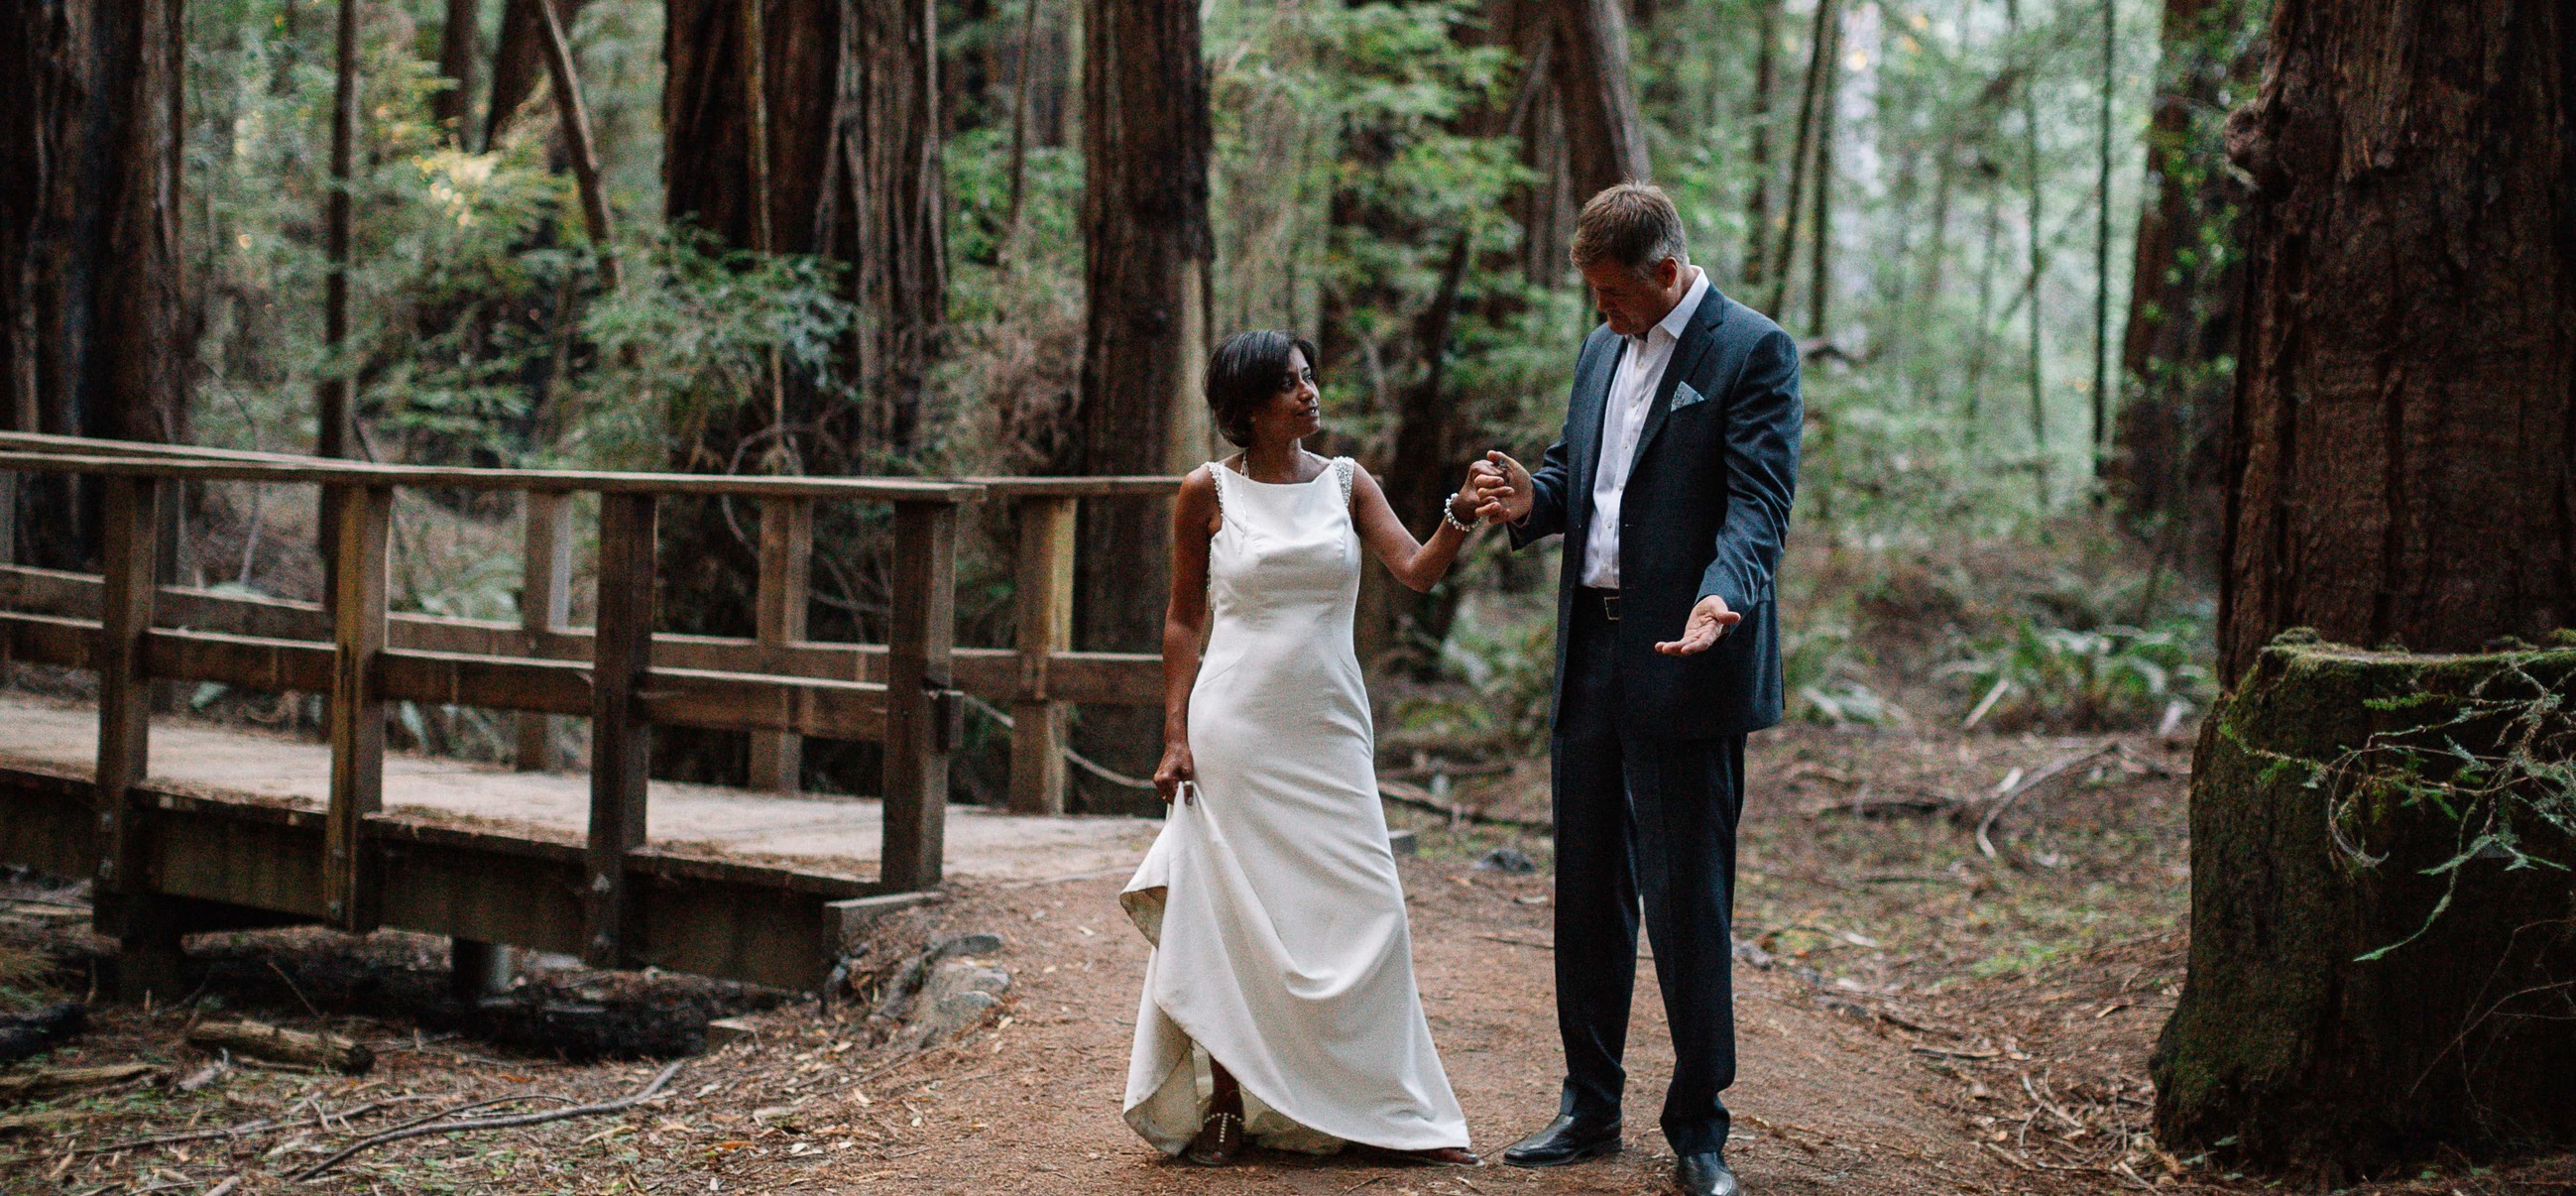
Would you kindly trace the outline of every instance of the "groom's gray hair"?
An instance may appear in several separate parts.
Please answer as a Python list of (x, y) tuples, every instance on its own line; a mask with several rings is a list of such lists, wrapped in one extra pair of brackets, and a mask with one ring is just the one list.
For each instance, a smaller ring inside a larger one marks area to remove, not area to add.
[(1680, 265), (1688, 262), (1686, 235), (1676, 207), (1661, 189), (1649, 183), (1627, 182), (1602, 190), (1585, 204), (1578, 217), (1570, 255), (1578, 270), (1603, 262), (1618, 264), (1643, 278), (1650, 274), (1654, 266), (1668, 257)]

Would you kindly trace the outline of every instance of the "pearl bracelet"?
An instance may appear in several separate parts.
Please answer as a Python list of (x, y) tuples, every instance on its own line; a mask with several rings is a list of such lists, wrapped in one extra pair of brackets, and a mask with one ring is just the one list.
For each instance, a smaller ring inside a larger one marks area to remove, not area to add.
[(1465, 534), (1471, 534), (1475, 530), (1474, 525), (1462, 521), (1455, 515), (1454, 504), (1457, 495), (1453, 494), (1452, 498), (1442, 503), (1442, 516), (1443, 522)]

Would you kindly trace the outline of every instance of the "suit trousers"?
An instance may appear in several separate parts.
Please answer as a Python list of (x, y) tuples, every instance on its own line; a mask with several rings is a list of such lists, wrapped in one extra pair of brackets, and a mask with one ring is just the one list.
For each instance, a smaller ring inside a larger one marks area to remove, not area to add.
[(1721, 1097), (1736, 1070), (1731, 980), (1731, 920), (1737, 828), (1742, 807), (1744, 735), (1676, 741), (1623, 721), (1615, 631), (1596, 596), (1584, 592), (1560, 646), (1567, 654), (1552, 746), (1555, 837), (1555, 980), (1566, 1071), (1559, 1112), (1595, 1122), (1618, 1119), (1625, 1078), (1623, 1057), (1634, 986), (1641, 905), (1677, 1062), (1659, 1122), (1670, 1146), (1681, 1155), (1723, 1150), (1731, 1122)]

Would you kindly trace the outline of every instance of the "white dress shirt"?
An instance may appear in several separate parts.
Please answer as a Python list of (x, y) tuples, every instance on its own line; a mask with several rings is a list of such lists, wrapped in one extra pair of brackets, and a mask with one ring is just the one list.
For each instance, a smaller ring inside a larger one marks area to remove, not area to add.
[(1592, 513), (1580, 577), (1583, 586), (1608, 589), (1619, 588), (1620, 512), (1624, 490), (1643, 425), (1681, 335), (1704, 300), (1710, 285), (1704, 271), (1692, 266), (1693, 281), (1686, 294), (1663, 319), (1640, 337), (1628, 337), (1607, 394), (1600, 440), (1600, 454), (1591, 491)]

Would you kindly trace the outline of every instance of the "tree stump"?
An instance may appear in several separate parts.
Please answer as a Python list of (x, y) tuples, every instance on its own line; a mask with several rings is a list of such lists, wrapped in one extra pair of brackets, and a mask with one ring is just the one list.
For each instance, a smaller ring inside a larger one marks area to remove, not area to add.
[(2335, 1183), (2382, 1170), (2441, 1144), (2482, 1152), (2576, 1142), (2576, 901), (2575, 770), (2576, 649), (2435, 656), (2357, 651), (2294, 629), (2278, 638), (2205, 723), (2194, 763), (2190, 820), (2193, 887), (2188, 983), (2149, 1064), (2157, 1087), (2156, 1132), (2166, 1147), (2231, 1148), (2248, 1162)]

